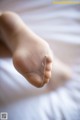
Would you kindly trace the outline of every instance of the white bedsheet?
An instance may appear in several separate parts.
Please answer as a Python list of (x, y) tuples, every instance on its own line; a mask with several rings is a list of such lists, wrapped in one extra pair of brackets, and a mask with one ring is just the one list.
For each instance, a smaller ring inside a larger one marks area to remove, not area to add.
[(14, 68), (12, 64), (12, 60), (10, 59), (0, 59), (0, 112), (8, 112), (9, 116), (9, 120), (80, 120), (80, 5), (53, 5), (51, 0), (40, 0), (42, 1), (37, 0), (33, 1), (34, 0), (22, 0), (7, 0), (9, 1), (4, 0), (0, 2), (0, 9), (1, 11), (6, 10), (11, 10), (17, 12), (28, 25), (31, 29), (46, 40), (48, 41), (52, 49), (56, 55), (57, 56), (65, 62), (70, 65), (73, 70), (75, 71), (75, 75), (73, 76), (73, 80), (69, 81), (65, 86), (60, 88), (55, 91), (52, 91), (43, 95), (37, 95), (38, 93), (42, 93), (42, 91), (46, 90), (46, 85), (43, 89), (38, 89), (30, 85)]

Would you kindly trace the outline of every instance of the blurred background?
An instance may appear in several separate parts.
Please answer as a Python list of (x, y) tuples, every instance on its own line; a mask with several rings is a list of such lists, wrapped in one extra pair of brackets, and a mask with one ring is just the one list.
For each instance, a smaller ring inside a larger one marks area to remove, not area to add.
[[(19, 14), (20, 16), (27, 25), (37, 34), (49, 43), (54, 54), (61, 60), (65, 63), (69, 65), (73, 71), (79, 75), (79, 77), (75, 78), (77, 82), (71, 83), (70, 84), (70, 85), (75, 84), (74, 87), (75, 85), (75, 90), (72, 88), (73, 89), (75, 96), (80, 97), (79, 96), (79, 92), (80, 88), (79, 83), (80, 71), (80, 4), (63, 4), (65, 5), (59, 4), (53, 4), (53, 0), (0, 0), (0, 12), (7, 11), (13, 11)], [(44, 93), (46, 87), (42, 87), (44, 88), (38, 90), (39, 89), (35, 88), (28, 83), (15, 69), (12, 64), (12, 60), (9, 58), (1, 58), (0, 56), (0, 112), (8, 112), (9, 114), (9, 120), (26, 120), (24, 119), (31, 120), (62, 120), (62, 118), (65, 120), (80, 120), (80, 117), (76, 114), (76, 110), (78, 114), (80, 109), (78, 108), (77, 104), (73, 102), (68, 93), (70, 87), (66, 85), (66, 86), (62, 87), (60, 91), (51, 91), (51, 93), (46, 96), (46, 94), (41, 96), (38, 95), (40, 93)], [(65, 107), (61, 108), (63, 106), (59, 106), (58, 103), (61, 104), (63, 103)], [(35, 96), (34, 95), (37, 90), (37, 94), (38, 96), (33, 97)], [(72, 118), (73, 114), (75, 115), (74, 119)], [(78, 90), (78, 94), (74, 92)], [(79, 119), (76, 119), (76, 116), (78, 116)], [(69, 105), (69, 109), (68, 110), (67, 105)], [(78, 83), (78, 89), (76, 86)], [(66, 92), (68, 88), (68, 92), (66, 94)], [(65, 97), (65, 99), (61, 99)]]

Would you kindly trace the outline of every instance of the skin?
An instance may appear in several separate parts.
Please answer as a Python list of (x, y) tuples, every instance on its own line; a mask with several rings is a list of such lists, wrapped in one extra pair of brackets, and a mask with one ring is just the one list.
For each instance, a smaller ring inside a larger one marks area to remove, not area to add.
[[(33, 85), (37, 87), (41, 87), (47, 83), (48, 83), (50, 79), (55, 79), (55, 81), (57, 77), (56, 76), (60, 77), (62, 79), (69, 79), (71, 76), (71, 72), (69, 68), (61, 62), (54, 57), (50, 48), (48, 44), (48, 43), (38, 36), (28, 28), (28, 27), (21, 19), (16, 13), (10, 12), (5, 12), (0, 14), (0, 31), (1, 37), (3, 41), (7, 46), (10, 50), (12, 54), (13, 62), (14, 66), (17, 70), (20, 73)], [(58, 83), (59, 82), (55, 83), (58, 84)], [(59, 85), (61, 83), (60, 81)]]

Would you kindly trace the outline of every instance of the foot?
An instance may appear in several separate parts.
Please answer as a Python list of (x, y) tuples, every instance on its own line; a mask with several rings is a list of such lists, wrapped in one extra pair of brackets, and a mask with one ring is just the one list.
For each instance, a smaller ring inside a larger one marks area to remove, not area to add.
[(18, 42), (18, 46), (14, 52), (13, 57), (13, 63), (15, 67), (28, 81), (32, 84), (37, 87), (41, 87), (50, 80), (51, 76), (52, 64), (52, 55), (49, 47), (42, 39), (42, 42), (39, 38), (35, 39), (31, 38), (32, 39), (28, 42), (25, 38), (27, 37), (25, 33), (24, 37), (25, 36), (24, 40), (19, 43)]
[(49, 46), (48, 43), (32, 32), (23, 22), (20, 18), (19, 16), (14, 13), (10, 12), (6, 12), (2, 14), (1, 13), (0, 20), (0, 30), (5, 41), (7, 45), (8, 45), (12, 52), (13, 56), (13, 63), (15, 67), (29, 82), (33, 85), (37, 87), (41, 87), (50, 80), (51, 76), (52, 66), (53, 60), (53, 56)]
[[(65, 80), (70, 79), (72, 75), (71, 70), (64, 64), (58, 60), (54, 58), (54, 63), (52, 67), (53, 60), (53, 56), (48, 44), (42, 39), (31, 31), (23, 22), (18, 15), (15, 14), (11, 12), (7, 12), (0, 14), (0, 30), (2, 37), (4, 41), (10, 49), (12, 51), (13, 57), (13, 63), (16, 69), (32, 84), (37, 87), (41, 87), (46, 83), (48, 82), (51, 77), (50, 83), (49, 81), (48, 87), (54, 89), (56, 88), (65, 82)], [(52, 72), (52, 76), (51, 74)]]

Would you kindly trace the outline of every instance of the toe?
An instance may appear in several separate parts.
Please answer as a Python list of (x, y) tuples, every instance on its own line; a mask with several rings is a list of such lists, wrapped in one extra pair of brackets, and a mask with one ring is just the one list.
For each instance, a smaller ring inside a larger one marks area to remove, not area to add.
[(44, 82), (47, 83), (48, 83), (51, 77), (52, 65), (52, 58), (48, 56), (45, 56), (44, 65)]
[(44, 78), (43, 79), (44, 83), (48, 83), (51, 77), (51, 71), (45, 71), (44, 74)]
[(50, 79), (51, 77), (51, 71), (45, 71), (44, 74), (44, 78), (46, 79)]
[(46, 71), (51, 71), (52, 69), (52, 63), (53, 61), (51, 57), (49, 56), (45, 56), (44, 65)]
[(29, 82), (33, 85), (37, 87), (42, 87), (44, 84), (44, 82), (40, 75), (39, 75), (36, 73), (32, 73), (34, 72), (30, 73), (27, 73), (27, 77)]
[(46, 63), (52, 63), (52, 61), (53, 61), (51, 56), (45, 56), (46, 58)]
[(47, 71), (51, 71), (52, 69), (52, 63), (46, 63), (45, 70)]

